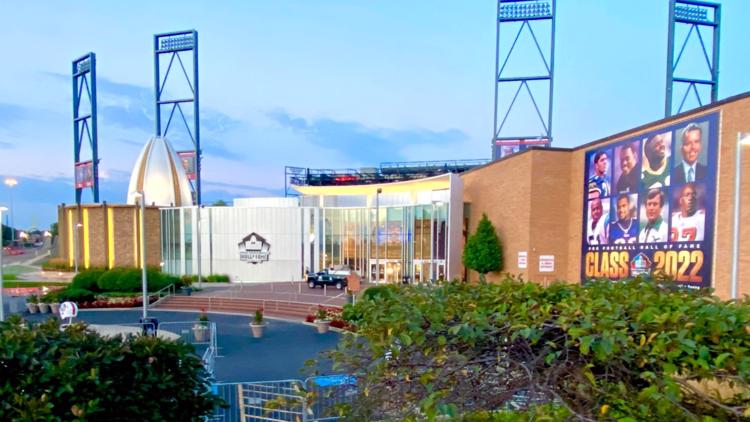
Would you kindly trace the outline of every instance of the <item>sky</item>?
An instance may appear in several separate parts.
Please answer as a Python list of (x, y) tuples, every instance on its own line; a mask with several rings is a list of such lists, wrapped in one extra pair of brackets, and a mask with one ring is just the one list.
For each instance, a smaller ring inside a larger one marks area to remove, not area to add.
[[(40, 0), (32, 2), (2, 2), (0, 89), (0, 178), (15, 177), (20, 183), (12, 189), (0, 184), (0, 205), (12, 206), (14, 223), (18, 228), (47, 227), (57, 219), (57, 205), (74, 203), (71, 61), (93, 50), (97, 57), (100, 176), (100, 199), (119, 204), (125, 201), (130, 171), (142, 146), (154, 132), (153, 34), (192, 29), (199, 32), (200, 109), (204, 203), (241, 197), (284, 195), (284, 166), (323, 168), (376, 167), (380, 162), (489, 158), (493, 128), (496, 1), (397, 0), (159, 1), (98, 2)], [(668, 0), (561, 0), (557, 6), (552, 136), (556, 147), (573, 147), (664, 117)], [(750, 63), (745, 25), (750, 13), (750, 1), (722, 0), (719, 99), (750, 90), (746, 76)], [(539, 71), (541, 63), (526, 30), (509, 61), (507, 72), (521, 74)], [(535, 114), (528, 112), (529, 99), (521, 97), (502, 135), (543, 133)], [(691, 73), (705, 71), (694, 34), (678, 70)], [(543, 50), (549, 46), (549, 29), (541, 25), (533, 27)], [(507, 52), (517, 29), (501, 32), (501, 49)], [(171, 139), (177, 150), (190, 148), (177, 129)], [(501, 90), (501, 111), (513, 93)], [(531, 91), (541, 95), (546, 87), (533, 86)], [(91, 192), (84, 192), (83, 202), (92, 202)], [(90, 148), (84, 147), (82, 158), (91, 158)], [(687, 33), (678, 31), (678, 43)]]

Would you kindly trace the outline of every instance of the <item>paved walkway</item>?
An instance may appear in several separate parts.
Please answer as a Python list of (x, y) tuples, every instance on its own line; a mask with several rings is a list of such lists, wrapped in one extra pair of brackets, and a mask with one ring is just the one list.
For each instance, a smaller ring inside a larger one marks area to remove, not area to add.
[[(335, 348), (339, 338), (337, 333), (318, 334), (313, 326), (276, 319), (268, 319), (263, 339), (256, 339), (251, 336), (249, 325), (251, 318), (243, 316), (216, 314), (209, 314), (209, 319), (217, 324), (219, 355), (215, 362), (215, 377), (218, 382), (239, 382), (306, 378), (300, 371), (307, 359), (314, 358), (322, 351)], [(141, 310), (81, 310), (78, 319), (93, 324), (120, 325), (137, 323), (141, 316)], [(157, 318), (161, 322), (197, 321), (198, 314), (193, 312), (150, 311), (148, 316)], [(24, 314), (25, 319), (32, 321), (39, 321), (52, 316), (49, 314)], [(332, 374), (330, 363), (325, 363), (319, 367), (321, 374)]]

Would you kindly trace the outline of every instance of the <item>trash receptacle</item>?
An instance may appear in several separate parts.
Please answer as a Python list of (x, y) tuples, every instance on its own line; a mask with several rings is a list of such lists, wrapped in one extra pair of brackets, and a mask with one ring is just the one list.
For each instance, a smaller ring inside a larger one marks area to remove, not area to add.
[(402, 283), (405, 284), (410, 284), (410, 276), (408, 275), (404, 275), (402, 278)]
[(142, 334), (148, 336), (157, 336), (158, 325), (159, 323), (157, 318), (146, 317), (148, 318), (141, 318), (140, 323), (142, 326)]

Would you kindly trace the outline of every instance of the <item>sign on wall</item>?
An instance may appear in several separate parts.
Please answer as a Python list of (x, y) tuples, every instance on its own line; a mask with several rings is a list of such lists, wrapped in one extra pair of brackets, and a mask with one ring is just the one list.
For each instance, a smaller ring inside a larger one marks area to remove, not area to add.
[(555, 268), (555, 255), (539, 255), (539, 272), (554, 272)]
[(256, 233), (252, 233), (244, 237), (238, 245), (240, 260), (248, 263), (257, 264), (268, 261), (270, 257), (270, 245), (266, 240), (266, 239)]
[(528, 255), (526, 251), (520, 251), (519, 250), (518, 255), (517, 265), (519, 269), (526, 269), (527, 267), (527, 263)]
[(583, 207), (582, 280), (601, 279), (619, 280), (642, 274), (661, 272), (672, 277), (679, 283), (690, 288), (709, 287), (712, 261), (714, 213), (718, 140), (718, 113), (714, 113), (588, 151), (585, 156)]

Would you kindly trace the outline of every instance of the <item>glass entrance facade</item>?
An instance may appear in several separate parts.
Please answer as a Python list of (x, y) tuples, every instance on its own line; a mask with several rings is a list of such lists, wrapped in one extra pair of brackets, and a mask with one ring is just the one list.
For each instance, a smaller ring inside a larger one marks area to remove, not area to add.
[(322, 208), (319, 231), (322, 235), (319, 245), (319, 261), (314, 268), (343, 268), (353, 270), (370, 280), (389, 283), (407, 281), (416, 282), (446, 278), (446, 253), (448, 246), (448, 234), (447, 230), (449, 203), (440, 201), (424, 205), (402, 206), (389, 206), (373, 208)]

